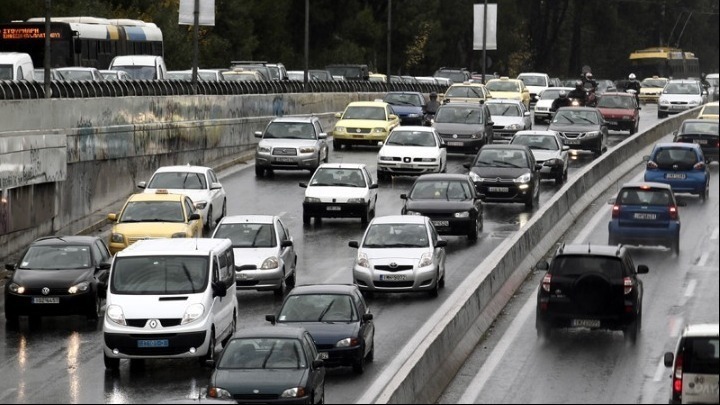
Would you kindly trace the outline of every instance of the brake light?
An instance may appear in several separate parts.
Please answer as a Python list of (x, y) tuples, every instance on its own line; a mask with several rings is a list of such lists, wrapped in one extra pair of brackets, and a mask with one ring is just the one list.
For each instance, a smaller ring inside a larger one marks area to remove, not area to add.
[(620, 206), (621, 205), (615, 204), (612, 209), (612, 218), (615, 219), (619, 218), (621, 209)]
[(647, 168), (650, 169), (657, 169), (658, 167), (658, 166), (655, 162), (651, 161), (648, 161), (647, 164)]
[(550, 274), (546, 274), (543, 278), (542, 283), (542, 289), (546, 292), (550, 292), (550, 289), (552, 277)]
[(674, 394), (679, 395), (682, 393), (683, 379), (683, 355), (681, 352), (677, 357), (675, 361), (675, 369), (673, 375), (673, 390)]
[(629, 277), (625, 277), (623, 281), (624, 287), (624, 294), (626, 295), (628, 295), (632, 292), (633, 288), (633, 282), (631, 278)]
[(671, 219), (676, 220), (678, 219), (678, 211), (676, 206), (670, 206), (669, 209), (669, 215)]
[(693, 169), (698, 170), (705, 170), (706, 166), (704, 162), (699, 162), (693, 166)]

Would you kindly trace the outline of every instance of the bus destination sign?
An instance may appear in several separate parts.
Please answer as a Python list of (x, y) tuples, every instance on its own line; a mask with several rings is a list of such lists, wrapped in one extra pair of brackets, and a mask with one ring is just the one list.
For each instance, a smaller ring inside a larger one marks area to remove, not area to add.
[[(45, 31), (39, 28), (25, 27), (19, 27), (17, 28), (2, 28), (2, 40), (12, 40), (35, 39), (45, 39)], [(61, 38), (60, 32), (51, 32), (51, 38)]]

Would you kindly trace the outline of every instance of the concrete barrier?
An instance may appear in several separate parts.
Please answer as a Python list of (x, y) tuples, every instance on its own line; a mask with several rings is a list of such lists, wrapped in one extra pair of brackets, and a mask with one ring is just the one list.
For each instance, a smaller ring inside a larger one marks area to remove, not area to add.
[(451, 295), (383, 372), (358, 403), (435, 403), (440, 395), (473, 350), (494, 319), (530, 272), (535, 263), (554, 247), (557, 242), (594, 200), (620, 178), (639, 164), (641, 155), (649, 146), (679, 127), (680, 123), (698, 110), (694, 110), (665, 120), (647, 131), (631, 136), (615, 148), (582, 169), (547, 202), (535, 214), (523, 228), (493, 251)]

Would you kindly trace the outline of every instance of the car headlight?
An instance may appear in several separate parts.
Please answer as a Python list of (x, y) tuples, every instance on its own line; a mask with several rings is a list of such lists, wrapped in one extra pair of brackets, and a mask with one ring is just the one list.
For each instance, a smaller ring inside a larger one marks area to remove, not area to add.
[(211, 398), (222, 399), (233, 399), (232, 394), (228, 391), (222, 388), (216, 387), (209, 387), (207, 391), (207, 396)]
[(336, 343), (335, 347), (341, 348), (354, 347), (359, 345), (359, 339), (355, 338), (346, 338), (341, 340)]
[(303, 147), (305, 148), (300, 148), (300, 153), (305, 153), (305, 154), (309, 153), (313, 153), (316, 151), (315, 147)]
[(414, 113), (412, 114), (408, 114), (407, 117), (410, 118), (418, 118), (421, 116), (418, 114), (414, 114)]
[(473, 133), (471, 136), (472, 139), (477, 139), (482, 137), (482, 134), (477, 133)]
[(600, 135), (600, 132), (598, 131), (593, 131), (585, 133), (584, 137), (596, 137)]
[(274, 256), (265, 259), (261, 267), (261, 270), (275, 269), (278, 268), (279, 264), (278, 258)]
[(664, 105), (668, 105), (671, 103), (666, 99), (662, 99), (662, 97), (659, 101), (659, 104)]
[(697, 100), (693, 100), (688, 102), (688, 104), (691, 106), (696, 106), (700, 104), (702, 102)]
[(555, 158), (554, 159), (550, 159), (544, 162), (544, 165), (547, 166), (560, 166), (564, 163), (563, 162), (561, 159)]
[(454, 217), (457, 218), (469, 218), (470, 214), (468, 211), (464, 211), (466, 212), (459, 212), (454, 214)]
[(422, 213), (414, 211), (407, 211), (405, 215), (409, 215), (420, 216), (422, 215)]
[(188, 306), (183, 317), (181, 321), (181, 326), (192, 322), (200, 318), (203, 315), (205, 307), (201, 304), (198, 303)]
[(530, 173), (526, 173), (515, 179), (514, 180), (515, 183), (527, 183), (531, 181), (531, 175)]
[(384, 133), (386, 132), (385, 128), (381, 128), (379, 127), (377, 128), (373, 128), (372, 133)]
[(428, 252), (425, 252), (421, 257), (418, 267), (420, 267), (420, 268), (432, 265), (433, 261), (432, 253)]
[(505, 129), (512, 130), (519, 130), (523, 129), (523, 125), (519, 124), (513, 124), (506, 126)]
[(389, 156), (379, 156), (379, 161), (392, 161), (394, 160), (393, 157)]
[(321, 199), (320, 198), (310, 197), (305, 197), (304, 202), (309, 203), (320, 203), (321, 201)]
[(195, 203), (195, 208), (199, 210), (202, 210), (206, 208), (208, 203), (207, 201), (199, 201)]
[(423, 158), (422, 157), (421, 162), (428, 163), (436, 162), (438, 160), (435, 158)]
[(359, 267), (368, 268), (370, 267), (369, 262), (367, 255), (363, 253), (359, 253), (357, 259), (357, 264)]
[(348, 203), (351, 204), (363, 204), (366, 202), (364, 198), (350, 198), (352, 199), (348, 199)]
[(25, 287), (22, 286), (15, 283), (11, 283), (9, 286), (9, 290), (13, 293), (18, 294), (24, 294), (25, 290)]
[(283, 391), (280, 397), (283, 398), (300, 398), (306, 396), (306, 391), (304, 387), (294, 387)]
[(271, 153), (271, 148), (269, 147), (264, 147), (266, 146), (260, 147), (261, 146), (257, 147), (257, 152), (262, 153), (267, 153), (267, 154)]
[(127, 326), (123, 311), (121, 307), (116, 305), (109, 305), (106, 309), (106, 314), (107, 318), (116, 323), (123, 326)]
[(172, 238), (187, 238), (187, 233), (185, 232), (177, 232), (172, 235)]
[(72, 286), (68, 289), (68, 293), (70, 294), (74, 294), (87, 292), (90, 286), (89, 282), (82, 282), (73, 286)]
[(342, 133), (346, 132), (346, 127), (335, 127), (335, 133)]
[(471, 171), (469, 174), (470, 177), (473, 182), (481, 182), (482, 180), (482, 178), (478, 175), (475, 173)]
[(110, 239), (111, 243), (124, 243), (124, 235), (122, 234), (116, 233), (112, 233), (111, 237)]

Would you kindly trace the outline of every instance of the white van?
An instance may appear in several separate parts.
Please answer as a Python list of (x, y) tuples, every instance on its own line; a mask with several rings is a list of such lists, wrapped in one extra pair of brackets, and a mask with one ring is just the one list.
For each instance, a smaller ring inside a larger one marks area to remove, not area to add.
[(117, 56), (110, 62), (109, 70), (118, 70), (127, 72), (134, 80), (166, 80), (167, 70), (163, 57), (151, 55), (131, 55), (129, 56)]
[(670, 404), (718, 404), (719, 400), (720, 348), (719, 337), (720, 329), (719, 324), (700, 324), (687, 326), (680, 337), (674, 353), (667, 352), (664, 357), (665, 367), (672, 367), (673, 372), (671, 376), (672, 382)]
[(0, 52), (0, 80), (22, 81), (34, 81), (34, 66), (30, 55), (26, 53), (8, 52)]
[(238, 313), (233, 251), (230, 239), (155, 239), (139, 241), (117, 254), (113, 261), (109, 277), (103, 331), (105, 368), (117, 371), (121, 359), (149, 359), (198, 357), (201, 362), (214, 361), (217, 342), (226, 342), (235, 331)]

